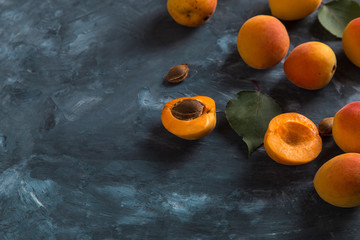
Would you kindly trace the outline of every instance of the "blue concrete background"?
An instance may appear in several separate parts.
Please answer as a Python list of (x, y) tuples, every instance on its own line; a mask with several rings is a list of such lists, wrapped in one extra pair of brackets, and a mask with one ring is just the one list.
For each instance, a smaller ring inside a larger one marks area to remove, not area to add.
[[(290, 51), (298, 44), (309, 41), (321, 41), (332, 47), (338, 58), (338, 68), (331, 83), (321, 90), (311, 91), (298, 88), (288, 81), (283, 72), (282, 63), (268, 70), (253, 70), (241, 60), (236, 48), (237, 33), (245, 20), (259, 14), (270, 14), (266, 0), (219, 0), (215, 14), (206, 24), (197, 28), (186, 28), (175, 23), (167, 13), (165, 0), (31, 0), (0, 0), (0, 239), (75, 239), (79, 240), (98, 239), (167, 239), (171, 240), (244, 239), (358, 239), (360, 234), (360, 209), (344, 209), (333, 207), (320, 199), (313, 188), (312, 180), (316, 171), (323, 163), (342, 152), (330, 138), (324, 138), (323, 151), (315, 161), (302, 166), (283, 166), (272, 161), (261, 147), (249, 158), (246, 146), (229, 126), (224, 115), (225, 104), (241, 90), (256, 89), (251, 80), (257, 81), (263, 92), (273, 97), (285, 112), (297, 112), (303, 114), (318, 124), (322, 118), (332, 116), (345, 104), (359, 99), (360, 81), (360, 70), (347, 60), (342, 50), (341, 41), (324, 30), (314, 14), (300, 21), (284, 22), (290, 36)], [(205, 95), (214, 99), (217, 106), (217, 126), (211, 134), (198, 141), (188, 141), (177, 138), (164, 129), (160, 120), (160, 113), (165, 103), (175, 97)], [(190, 69), (189, 77), (179, 85), (169, 85), (164, 78), (171, 66), (188, 62)]]

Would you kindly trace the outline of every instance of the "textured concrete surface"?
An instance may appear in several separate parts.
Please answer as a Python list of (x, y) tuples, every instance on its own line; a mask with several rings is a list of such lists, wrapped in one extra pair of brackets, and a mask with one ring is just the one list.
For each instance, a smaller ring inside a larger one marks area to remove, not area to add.
[[(330, 158), (342, 152), (329, 137), (324, 140), (323, 151), (315, 161), (303, 166), (290, 167), (277, 164), (268, 157), (262, 146), (249, 158), (246, 146), (229, 126), (225, 118), (224, 110), (227, 102), (240, 90), (256, 88), (251, 80), (257, 81), (263, 91), (273, 97), (285, 112), (300, 112), (318, 124), (322, 118), (331, 116), (345, 104), (359, 99), (360, 71), (346, 59), (339, 40), (325, 31), (314, 14), (303, 20), (284, 23), (290, 33), (291, 49), (303, 42), (314, 40), (326, 43), (334, 49), (338, 60), (338, 68), (332, 81), (326, 88), (316, 91), (303, 90), (291, 84), (284, 75), (281, 63), (270, 70), (254, 70), (245, 65), (236, 50), (236, 39), (238, 31), (245, 20), (257, 14), (270, 14), (266, 0), (220, 0), (214, 16), (204, 25), (195, 29), (179, 26), (168, 16), (165, 0), (105, 0), (101, 1), (91, 0), (0, 0), (0, 239), (82, 239), (167, 239), (171, 240), (184, 239), (202, 240), (213, 239), (357, 239), (360, 234), (360, 209), (340, 209), (323, 202), (313, 189), (312, 180), (317, 169)], [(160, 115), (163, 104), (175, 97), (205, 95), (213, 98), (217, 105), (217, 126), (211, 134), (198, 141), (185, 141), (170, 134), (161, 126)], [(177, 85), (166, 84), (164, 77), (171, 66), (188, 62), (190, 70), (187, 80)]]

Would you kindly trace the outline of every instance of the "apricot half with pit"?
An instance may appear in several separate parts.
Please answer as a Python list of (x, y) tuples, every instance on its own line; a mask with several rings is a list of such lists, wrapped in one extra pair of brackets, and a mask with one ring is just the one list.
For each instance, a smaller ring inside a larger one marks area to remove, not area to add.
[(267, 154), (276, 162), (287, 165), (299, 165), (308, 163), (315, 159), (320, 153), (322, 149), (322, 141), (316, 125), (308, 118), (298, 113), (283, 113), (273, 118), (270, 122), (264, 138), (264, 144)]
[(318, 170), (315, 176), (313, 181), (315, 189), (321, 198), (325, 201), (335, 206), (342, 207), (354, 207), (360, 205), (360, 154), (356, 153), (346, 153), (337, 156), (331, 159), (322, 165)]
[(207, 135), (215, 128), (216, 122), (216, 112), (215, 101), (209, 97), (203, 96), (196, 96), (194, 97), (187, 97), (179, 98), (172, 100), (165, 104), (161, 114), (161, 120), (163, 125), (168, 131), (177, 136), (184, 139), (190, 140), (194, 140), (199, 139)]

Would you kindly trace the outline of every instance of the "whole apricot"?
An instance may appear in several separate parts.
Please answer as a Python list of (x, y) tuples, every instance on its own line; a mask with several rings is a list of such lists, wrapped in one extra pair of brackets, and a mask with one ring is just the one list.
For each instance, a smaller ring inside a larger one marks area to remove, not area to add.
[(299, 165), (307, 163), (313, 160), (318, 156), (322, 149), (322, 141), (316, 125), (308, 118), (298, 113), (283, 113), (273, 118), (270, 122), (264, 137), (264, 146), (267, 153), (273, 160), (279, 163), (287, 165)]
[(351, 62), (357, 66), (358, 67), (360, 67), (360, 17), (357, 18), (349, 22), (345, 29), (343, 33), (342, 39), (342, 43), (345, 54)]
[(161, 114), (161, 120), (163, 125), (168, 131), (177, 136), (184, 139), (190, 140), (194, 140), (199, 139), (207, 135), (215, 128), (216, 122), (216, 112), (215, 101), (209, 97), (203, 96), (196, 96), (194, 97), (187, 97), (179, 98), (172, 100), (165, 104)]
[(337, 145), (345, 152), (353, 152), (360, 153), (360, 101), (356, 101), (346, 105), (342, 108), (335, 114), (334, 119), (332, 131), (333, 137)]
[(321, 3), (321, 0), (269, 0), (269, 5), (272, 15), (282, 20), (298, 20), (304, 18), (312, 13), (317, 10)]
[(237, 46), (239, 54), (246, 64), (257, 69), (266, 69), (274, 66), (280, 62), (286, 55), (288, 51), (290, 42), (288, 33), (284, 25), (279, 20), (272, 16), (262, 15), (257, 15), (247, 20), (240, 28), (237, 39)]
[(299, 45), (293, 49), (286, 59), (284, 63), (284, 71), (288, 79), (293, 83), (299, 87), (306, 89), (311, 90), (319, 89), (325, 87), (329, 83), (333, 76), (337, 67), (336, 55), (333, 51), (329, 46), (325, 44), (320, 42), (313, 41), (311, 42), (307, 42)]
[(354, 207), (360, 205), (360, 154), (356, 153), (346, 153), (337, 156), (331, 159), (325, 163), (320, 167), (315, 175), (313, 182), (315, 189), (321, 198), (325, 201), (335, 206), (342, 207)]
[(179, 24), (185, 26), (192, 27), (196, 27), (201, 25), (205, 23), (214, 14), (217, 4), (217, 0), (167, 0), (167, 8), (169, 13), (174, 20)]

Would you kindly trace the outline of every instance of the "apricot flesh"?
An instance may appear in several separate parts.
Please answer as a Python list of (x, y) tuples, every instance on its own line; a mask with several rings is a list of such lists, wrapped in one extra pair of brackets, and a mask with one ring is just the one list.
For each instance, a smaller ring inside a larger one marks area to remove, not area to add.
[(322, 141), (319, 135), (317, 127), (311, 120), (300, 114), (296, 113), (283, 113), (273, 118), (270, 122), (264, 137), (264, 143), (265, 149), (270, 158), (279, 163), (287, 165), (299, 165), (307, 163), (313, 160), (318, 156), (322, 149)]
[(346, 153), (337, 156), (331, 159), (321, 166), (316, 173), (313, 181), (315, 189), (321, 198), (325, 201), (335, 206), (342, 207), (354, 207), (360, 205), (360, 154), (356, 153)]
[(240, 28), (237, 39), (237, 46), (239, 54), (246, 64), (256, 69), (266, 69), (274, 66), (280, 62), (286, 55), (288, 51), (290, 42), (288, 33), (284, 25), (279, 20), (272, 16), (262, 15), (257, 15), (247, 20)]
[(199, 26), (203, 24), (210, 19), (210, 18), (214, 13), (216, 9), (217, 4), (217, 0), (195, 0), (197, 1), (191, 0), (167, 0), (167, 8), (170, 15), (178, 24), (189, 27), (195, 27)]
[(345, 152), (351, 152), (360, 153), (360, 101), (356, 101), (346, 105), (335, 114), (334, 119), (332, 133), (333, 131), (333, 137), (337, 145)]
[(321, 0), (269, 0), (269, 5), (272, 15), (282, 20), (298, 20), (306, 17), (312, 13), (317, 10), (321, 3)]
[[(174, 99), (165, 104), (161, 114), (161, 120), (163, 125), (168, 131), (177, 136), (184, 139), (191, 140), (195, 140), (204, 137), (210, 133), (215, 128), (216, 124), (216, 109), (215, 102), (212, 98), (204, 96), (197, 96), (193, 97), (185, 97)], [(195, 102), (197, 104), (188, 105), (189, 101)], [(179, 103), (187, 103), (184, 105), (179, 107)]]
[(284, 70), (285, 74), (289, 80), (297, 86), (306, 89), (311, 90), (320, 89), (324, 87), (329, 83), (333, 76), (337, 67), (337, 63), (336, 56), (332, 49), (325, 44), (320, 42), (313, 41), (301, 44), (294, 48), (286, 59), (284, 63)]
[(360, 67), (360, 17), (349, 22), (345, 29), (343, 33), (342, 40), (343, 49), (345, 53), (345, 54), (350, 61), (358, 67)]

